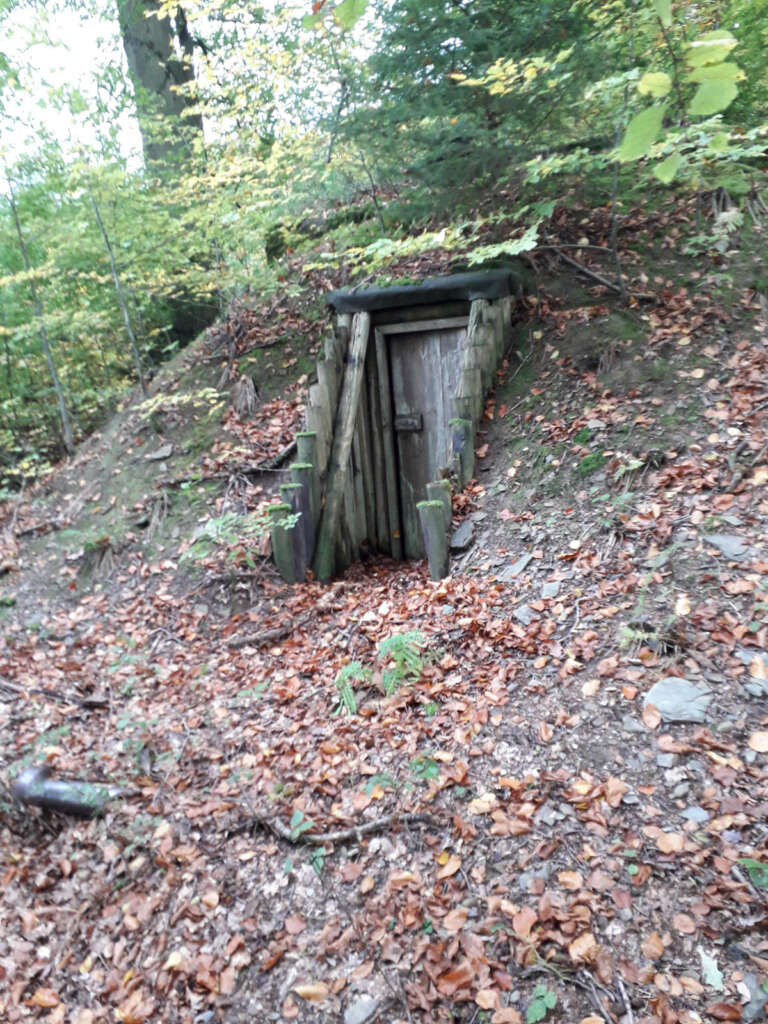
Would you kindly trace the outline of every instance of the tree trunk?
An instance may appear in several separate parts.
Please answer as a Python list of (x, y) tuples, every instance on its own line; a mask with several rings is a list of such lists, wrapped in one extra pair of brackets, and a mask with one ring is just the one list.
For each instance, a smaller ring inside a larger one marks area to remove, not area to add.
[(130, 75), (134, 88), (145, 163), (148, 170), (162, 171), (188, 162), (192, 155), (195, 141), (202, 140), (202, 115), (190, 111), (195, 101), (187, 89), (194, 80), (191, 58), (193, 47), (183, 10), (178, 7), (174, 25), (168, 17), (160, 18), (154, 14), (161, 8), (160, 0), (116, 0), (120, 29)]

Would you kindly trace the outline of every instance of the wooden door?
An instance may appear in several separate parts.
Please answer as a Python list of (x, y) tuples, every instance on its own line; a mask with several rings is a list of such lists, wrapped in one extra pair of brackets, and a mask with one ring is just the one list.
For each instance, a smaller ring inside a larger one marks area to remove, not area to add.
[(459, 381), (462, 348), (466, 337), (466, 321), (432, 321), (432, 326), (411, 324), (394, 326), (387, 331), (393, 406), (394, 441), (400, 488), (400, 508), (405, 557), (411, 559), (424, 558), (424, 549), (416, 504), (426, 498), (426, 484), (439, 478), (443, 469), (450, 469), (452, 464), (450, 419), (451, 415), (451, 396), (456, 393)]

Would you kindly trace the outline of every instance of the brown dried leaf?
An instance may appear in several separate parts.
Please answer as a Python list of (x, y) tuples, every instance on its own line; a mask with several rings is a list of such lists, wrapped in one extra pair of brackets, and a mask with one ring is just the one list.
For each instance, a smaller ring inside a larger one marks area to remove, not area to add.
[(665, 947), (658, 933), (654, 931), (641, 941), (641, 949), (643, 953), (648, 959), (653, 960), (659, 959), (663, 955)]
[(642, 714), (642, 720), (645, 726), (650, 730), (655, 730), (661, 722), (661, 714), (658, 708), (654, 705), (649, 703), (644, 708)]
[(292, 992), (305, 1000), (315, 1002), (321, 1002), (325, 1000), (329, 993), (329, 988), (327, 984), (323, 982), (312, 982), (298, 985), (292, 987)]

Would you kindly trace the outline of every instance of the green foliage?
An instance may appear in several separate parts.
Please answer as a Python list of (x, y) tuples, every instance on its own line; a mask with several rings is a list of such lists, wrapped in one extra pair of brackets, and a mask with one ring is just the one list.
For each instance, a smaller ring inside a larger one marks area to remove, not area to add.
[(544, 1019), (549, 1011), (555, 1008), (557, 1001), (556, 994), (550, 989), (543, 985), (538, 985), (534, 990), (533, 997), (528, 1007), (526, 1014), (526, 1020), (527, 1024), (533, 1024)]
[[(194, 540), (182, 556), (182, 560), (202, 561), (223, 550), (227, 550), (229, 560), (244, 560), (249, 566), (254, 566), (255, 562), (249, 549), (255, 547), (262, 536), (269, 532), (271, 524), (265, 513), (252, 513), (244, 515), (228, 512), (219, 517), (208, 520), (198, 533)], [(296, 520), (296, 516), (286, 516), (284, 525), (291, 525)]]
[(365, 668), (360, 662), (351, 662), (344, 666), (337, 674), (335, 684), (340, 696), (340, 709), (344, 709), (349, 714), (357, 714), (357, 701), (350, 681), (363, 682), (370, 678), (370, 670)]
[(425, 635), (418, 631), (410, 631), (403, 634), (395, 634), (381, 642), (378, 649), (378, 656), (381, 661), (393, 663), (384, 668), (382, 677), (385, 693), (389, 696), (401, 686), (418, 680), (421, 676), (424, 665), (424, 649), (428, 641)]
[(759, 888), (768, 890), (768, 863), (755, 860), (751, 858), (743, 858), (738, 862), (745, 867), (753, 884)]
[(305, 816), (301, 810), (296, 809), (293, 813), (289, 823), (289, 827), (291, 831), (291, 836), (293, 840), (298, 839), (301, 835), (315, 827), (315, 822), (311, 819)]

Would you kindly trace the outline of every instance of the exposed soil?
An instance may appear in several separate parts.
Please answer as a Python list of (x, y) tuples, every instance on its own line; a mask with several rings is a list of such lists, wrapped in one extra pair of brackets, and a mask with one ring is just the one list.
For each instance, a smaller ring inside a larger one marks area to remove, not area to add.
[[(430, 583), (423, 566), (370, 560), (330, 587), (283, 586), (264, 557), (224, 538), (230, 561), (216, 551), (198, 561), (182, 559), (206, 518), (258, 508), (282, 476), (263, 467), (289, 444), (300, 415), (301, 388), (290, 386), (319, 342), (319, 328), (264, 358), (288, 378), (267, 388), (252, 422), (209, 417), (213, 388), (246, 372), (241, 360), (210, 361), (210, 336), (154, 383), (155, 409), (127, 412), (44, 486), (3, 510), (8, 569), (1, 583), (0, 706), (3, 766), (8, 783), (24, 765), (48, 760), (57, 775), (115, 781), (137, 792), (92, 821), (50, 818), (5, 802), (0, 837), (3, 860), (0, 1011), (7, 1021), (326, 1021), (659, 1022), (764, 1019), (768, 910), (768, 348), (756, 295), (666, 257), (649, 277), (659, 300), (622, 307), (604, 288), (570, 277), (543, 276), (478, 437), (478, 478), (455, 502), (456, 521), (472, 519), (476, 535), (445, 581)], [(666, 722), (646, 694), (671, 676), (706, 693), (700, 721)], [(382, 640), (409, 633), (410, 673), (378, 653)], [(347, 666), (354, 703), (344, 709), (336, 677)], [(171, 444), (167, 458), (145, 459)]]

